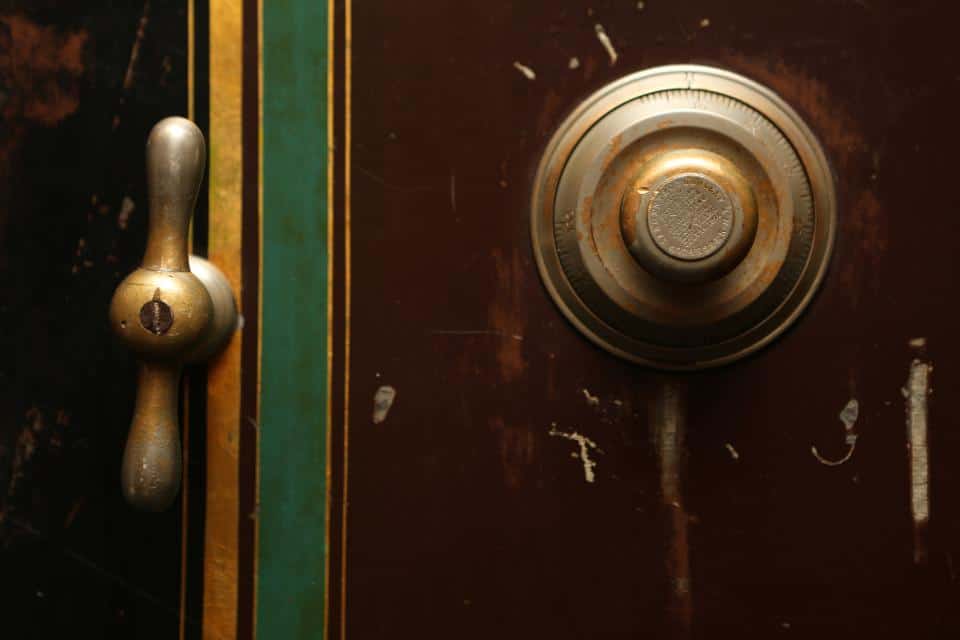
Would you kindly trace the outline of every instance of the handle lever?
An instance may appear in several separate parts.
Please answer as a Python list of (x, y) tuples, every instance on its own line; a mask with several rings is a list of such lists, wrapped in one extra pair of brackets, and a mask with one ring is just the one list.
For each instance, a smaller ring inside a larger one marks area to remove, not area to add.
[(142, 264), (118, 285), (110, 305), (109, 317), (112, 330), (140, 360), (135, 408), (122, 463), (121, 482), (125, 499), (135, 507), (150, 511), (162, 511), (172, 503), (180, 488), (182, 462), (178, 420), (178, 396), (180, 375), (184, 364), (208, 358), (224, 346), (236, 327), (237, 311), (228, 280), (212, 263), (188, 254), (188, 229), (205, 167), (205, 143), (200, 128), (185, 118), (169, 117), (154, 126), (147, 141), (146, 156), (149, 209), (148, 236)]

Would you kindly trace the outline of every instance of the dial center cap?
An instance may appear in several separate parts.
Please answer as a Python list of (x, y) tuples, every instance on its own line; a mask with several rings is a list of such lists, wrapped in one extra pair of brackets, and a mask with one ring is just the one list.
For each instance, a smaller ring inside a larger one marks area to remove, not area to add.
[(734, 220), (734, 205), (730, 197), (718, 183), (703, 174), (688, 173), (668, 178), (651, 196), (646, 213), (647, 223), (656, 247), (670, 256), (683, 260), (698, 260), (708, 257), (717, 251), (729, 240)]

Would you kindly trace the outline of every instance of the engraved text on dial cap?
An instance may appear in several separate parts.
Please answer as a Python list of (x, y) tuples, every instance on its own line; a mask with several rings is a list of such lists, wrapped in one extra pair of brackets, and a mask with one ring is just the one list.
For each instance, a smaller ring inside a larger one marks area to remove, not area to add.
[(652, 237), (659, 248), (672, 257), (685, 260), (699, 260), (707, 257), (721, 248), (730, 237), (734, 216), (734, 206), (728, 194), (714, 181), (706, 176), (694, 172), (671, 177), (658, 188), (651, 199), (648, 211), (648, 225)]

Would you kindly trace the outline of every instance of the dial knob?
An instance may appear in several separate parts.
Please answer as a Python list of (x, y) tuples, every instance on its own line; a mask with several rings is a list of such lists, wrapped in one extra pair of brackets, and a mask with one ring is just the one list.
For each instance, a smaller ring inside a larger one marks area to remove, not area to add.
[(750, 353), (778, 336), (806, 307), (824, 274), (832, 248), (835, 224), (835, 196), (825, 153), (799, 116), (773, 92), (742, 76), (709, 67), (686, 65), (655, 68), (628, 76), (597, 92), (580, 105), (555, 133), (540, 164), (532, 196), (531, 227), (537, 261), (547, 289), (565, 315), (590, 339), (618, 356), (660, 368), (687, 369), (722, 364)]

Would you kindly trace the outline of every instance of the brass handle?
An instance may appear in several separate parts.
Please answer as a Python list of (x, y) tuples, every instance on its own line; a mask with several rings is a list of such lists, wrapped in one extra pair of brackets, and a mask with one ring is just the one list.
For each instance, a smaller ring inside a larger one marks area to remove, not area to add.
[(184, 364), (207, 358), (224, 345), (236, 327), (237, 311), (226, 277), (211, 263), (188, 254), (188, 230), (205, 166), (205, 141), (198, 127), (187, 119), (172, 116), (157, 123), (148, 137), (146, 152), (149, 211), (147, 244), (141, 266), (119, 283), (111, 302), (109, 316), (112, 330), (139, 358), (136, 404), (123, 459), (121, 480), (124, 496), (134, 507), (155, 512), (170, 506), (179, 491), (182, 465), (178, 420), (178, 395), (180, 374)]

